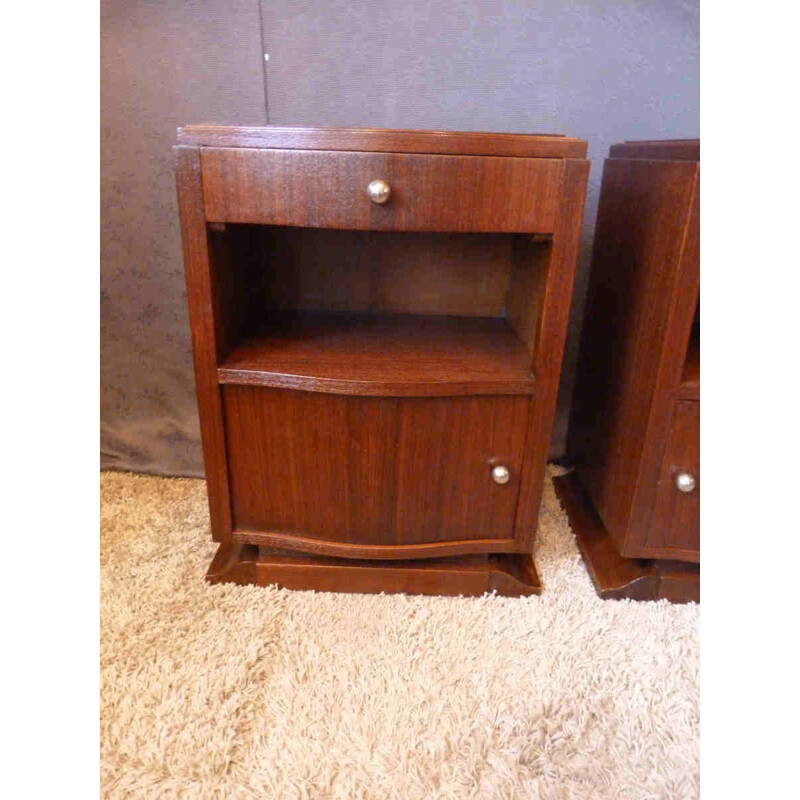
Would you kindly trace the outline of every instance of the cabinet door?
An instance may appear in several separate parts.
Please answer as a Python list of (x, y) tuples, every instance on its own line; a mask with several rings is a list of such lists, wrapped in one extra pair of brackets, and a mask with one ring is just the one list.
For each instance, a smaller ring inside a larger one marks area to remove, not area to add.
[[(226, 433), (235, 534), (280, 534), (287, 546), (314, 552), (357, 557), (394, 558), (448, 553), (516, 550), (513, 529), (529, 403), (528, 396), (484, 396), (417, 398), (362, 397), (232, 385), (223, 387)], [(507, 467), (511, 475), (506, 483), (496, 483), (491, 472), (496, 464)], [(280, 545), (280, 540), (256, 536), (251, 541)]]
[[(681, 557), (694, 553), (699, 557), (700, 543), (700, 446), (699, 439), (700, 403), (693, 401), (678, 401), (676, 405), (665, 447), (657, 492), (647, 540), (647, 547), (675, 549)], [(695, 483), (691, 491), (681, 491), (676, 484), (680, 475), (691, 476)]]

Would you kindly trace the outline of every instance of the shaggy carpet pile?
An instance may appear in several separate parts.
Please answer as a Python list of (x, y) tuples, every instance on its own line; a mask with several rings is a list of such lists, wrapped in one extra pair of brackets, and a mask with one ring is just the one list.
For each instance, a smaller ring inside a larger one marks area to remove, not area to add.
[(206, 584), (202, 577), (212, 557), (204, 481), (105, 473), (101, 474), (101, 786), (106, 798), (323, 798), (399, 800), (450, 798), (696, 798), (699, 794), (699, 606), (598, 600), (580, 559), (573, 535), (547, 479), (535, 561), (545, 586), (543, 596), (520, 599), (485, 596), (478, 599), (331, 594)]

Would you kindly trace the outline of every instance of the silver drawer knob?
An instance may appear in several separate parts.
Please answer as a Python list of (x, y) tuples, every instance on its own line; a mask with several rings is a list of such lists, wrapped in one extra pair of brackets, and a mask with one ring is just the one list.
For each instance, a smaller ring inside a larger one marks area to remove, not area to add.
[(499, 465), (492, 468), (492, 478), (496, 484), (506, 484), (510, 479), (510, 472), (505, 466)]
[(676, 476), (675, 481), (676, 488), (683, 493), (690, 493), (696, 488), (696, 480), (690, 473), (681, 473)]
[(390, 186), (384, 180), (375, 180), (370, 182), (367, 188), (367, 194), (371, 201), (376, 204), (385, 204), (389, 199), (391, 192)]

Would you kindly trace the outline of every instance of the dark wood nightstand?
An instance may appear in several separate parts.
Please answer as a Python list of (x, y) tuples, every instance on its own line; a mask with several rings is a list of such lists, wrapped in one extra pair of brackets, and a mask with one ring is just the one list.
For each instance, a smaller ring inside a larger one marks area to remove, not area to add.
[(569, 437), (569, 453), (576, 470), (556, 480), (556, 488), (569, 515), (587, 565), (600, 596), (644, 599), (699, 600), (700, 560), (700, 315), (699, 236), (700, 151), (699, 140), (658, 142), (630, 142), (613, 146), (605, 163), (592, 266)]
[(198, 126), (180, 129), (175, 154), (198, 397), (213, 538), (221, 544), (207, 578), (308, 589), (456, 594), (539, 592), (532, 551), (553, 419), (588, 171), (584, 141), (556, 136), (310, 128), (227, 128)]

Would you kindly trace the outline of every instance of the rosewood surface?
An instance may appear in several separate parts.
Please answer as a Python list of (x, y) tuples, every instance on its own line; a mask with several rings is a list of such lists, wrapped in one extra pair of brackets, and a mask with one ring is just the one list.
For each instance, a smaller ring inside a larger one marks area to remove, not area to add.
[[(699, 141), (676, 142), (631, 142), (613, 146), (604, 167), (599, 211), (569, 435), (569, 454), (575, 474), (604, 534), (589, 541), (584, 535), (583, 552), (590, 570), (600, 576), (612, 562), (618, 574), (628, 570), (619, 559), (635, 559), (629, 568), (639, 576), (628, 588), (634, 597), (639, 585), (666, 586), (667, 573), (678, 597), (686, 580), (679, 567), (667, 569), (663, 563), (699, 563), (700, 454), (699, 449), (700, 352), (699, 203), (700, 184)], [(691, 492), (680, 492), (675, 481), (681, 473), (689, 473), (697, 484)], [(642, 560), (659, 559), (659, 578), (651, 561), (642, 573)]]
[(178, 201), (181, 220), (184, 266), (187, 290), (187, 302), (191, 327), (197, 400), (213, 540), (223, 541), (229, 538), (232, 527), (225, 440), (220, 393), (217, 380), (217, 363), (227, 345), (218, 327), (223, 314), (220, 304), (218, 261), (211, 257), (203, 209), (199, 149), (175, 147), (175, 158)]
[(544, 271), (527, 299), (528, 308), (524, 313), (537, 321), (530, 337), (533, 355), (532, 368), (537, 383), (535, 398), (530, 407), (519, 499), (515, 524), (515, 538), (531, 552), (538, 518), (554, 416), (574, 279), (574, 273), (589, 170), (589, 161), (565, 160), (558, 220), (546, 260), (538, 267)]
[(260, 385), (340, 394), (406, 396), (452, 396), (466, 394), (531, 394), (534, 390), (534, 378), (530, 371), (530, 355), (510, 324), (501, 318), (311, 312), (273, 314), (258, 336), (246, 339), (225, 359), (218, 371), (220, 383)]
[(179, 144), (197, 147), (227, 147), (248, 148), (417, 153), (492, 156), (512, 156), (530, 158), (585, 158), (588, 144), (583, 140), (557, 135), (549, 135), (358, 128), (286, 127), (280, 126), (244, 127), (196, 125), (179, 128), (177, 134)]
[[(261, 226), (243, 231), (228, 225), (232, 246), (239, 259), (242, 246), (238, 240), (254, 232), (256, 241), (249, 245), (256, 253), (261, 280), (251, 290), (261, 309), (400, 313), (426, 315), (504, 317), (512, 297), (523, 304), (532, 292), (509, 284), (512, 267), (519, 259), (514, 255), (519, 240), (532, 238), (519, 234), (362, 231)], [(545, 250), (544, 244), (531, 245), (526, 260)]]
[[(276, 582), (301, 588), (359, 586), (371, 592), (385, 576), (384, 590), (472, 593), (493, 589), (512, 594), (538, 592), (532, 553), (567, 323), (588, 170), (586, 143), (568, 137), (358, 129), (224, 128), (197, 126), (180, 130), (176, 158), (199, 407), (214, 538), (224, 543), (209, 578)], [(383, 206), (369, 202), (366, 183), (381, 178), (391, 185), (390, 201)], [(257, 546), (293, 551), (294, 557), (256, 551)], [(505, 467), (509, 480), (493, 480), (492, 468)]]
[[(673, 550), (700, 554), (700, 444), (699, 440), (700, 418), (700, 402), (684, 401), (676, 402), (673, 418), (665, 440), (660, 473), (652, 513), (648, 527), (646, 546), (654, 551)], [(690, 494), (676, 491), (675, 480), (680, 473), (688, 473), (694, 476), (697, 482), (696, 488)]]
[(555, 491), (567, 515), (588, 571), (598, 595), (604, 599), (656, 600), (665, 599), (678, 603), (700, 601), (700, 566), (696, 564), (660, 560), (624, 558), (620, 555), (575, 473), (570, 472), (553, 480)]
[[(388, 547), (480, 539), (512, 540), (529, 402), (526, 396), (415, 398), (348, 397), (321, 393), (226, 385), (223, 395), (235, 529), (283, 533), (346, 545), (381, 545)], [(509, 482), (500, 486), (491, 479), (494, 464), (503, 464), (510, 470)]]
[(700, 162), (700, 141), (696, 139), (688, 139), (686, 140), (671, 140), (631, 141), (613, 145), (610, 149), (609, 158), (624, 158), (631, 159), (685, 161)]
[[(699, 297), (699, 164), (686, 161), (608, 159), (605, 164), (569, 436), (569, 454), (619, 552), (627, 557), (657, 556), (646, 550), (647, 528), (661, 466), (661, 454), (682, 383), (691, 330)], [(676, 552), (672, 557), (681, 558), (687, 554)]]
[[(551, 232), (555, 221), (562, 163), (559, 159), (422, 155), (286, 150), (254, 150), (230, 148), (208, 148), (201, 151), (206, 219), (213, 221), (359, 230), (442, 231)], [(371, 202), (363, 188), (378, 177), (391, 185), (391, 196), (383, 206)]]
[(391, 563), (360, 560), (348, 560), (319, 557), (310, 558), (301, 555), (243, 544), (222, 544), (208, 571), (207, 580), (212, 583), (232, 582), (241, 584), (274, 585), (289, 589), (362, 593), (386, 593), (429, 594), (459, 596), (478, 596), (495, 591), (502, 595), (516, 597), (540, 594), (542, 588), (532, 557), (528, 555), (510, 555), (466, 556), (420, 560), (395, 561)]

